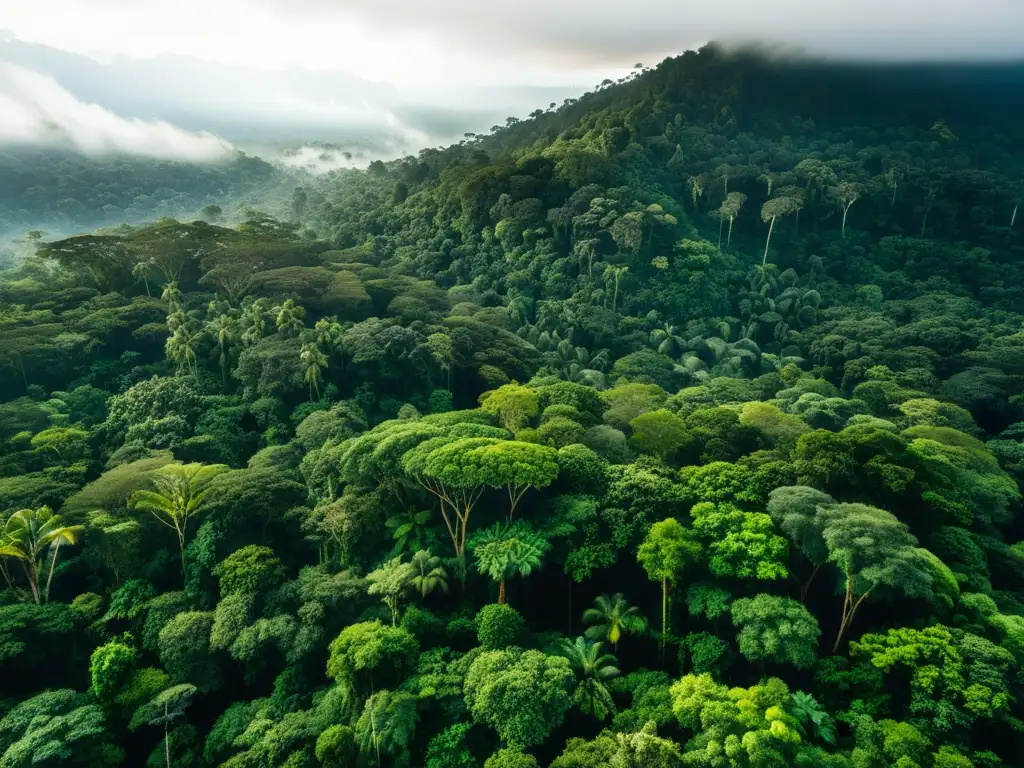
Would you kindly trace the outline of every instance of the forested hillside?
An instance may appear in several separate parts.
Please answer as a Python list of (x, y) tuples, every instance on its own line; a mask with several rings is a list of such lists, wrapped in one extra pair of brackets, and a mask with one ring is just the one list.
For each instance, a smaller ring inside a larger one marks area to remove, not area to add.
[(69, 151), (22, 146), (0, 147), (0, 264), (3, 264), (5, 240), (31, 229), (70, 234), (94, 228), (147, 221), (166, 216), (191, 217), (210, 205), (203, 214), (209, 218), (228, 214), (231, 207), (266, 204), (286, 188), (291, 175), (261, 159), (237, 151), (217, 163), (207, 164), (126, 156), (85, 156)]
[(237, 227), (171, 220), (34, 243), (35, 252), (0, 274), (0, 573), (0, 766), (137, 766), (481, 768), (1011, 768), (1024, 762), (1024, 263), (1022, 70), (1010, 68), (856, 68), (728, 55), (711, 45), (443, 150), (319, 177)]

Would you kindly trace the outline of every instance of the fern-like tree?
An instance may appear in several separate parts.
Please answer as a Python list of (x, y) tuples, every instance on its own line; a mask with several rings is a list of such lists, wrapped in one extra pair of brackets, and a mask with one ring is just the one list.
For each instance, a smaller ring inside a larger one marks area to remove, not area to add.
[(478, 533), (469, 544), (469, 548), (474, 554), (478, 571), (489, 576), (499, 584), (498, 604), (505, 604), (507, 579), (517, 575), (526, 577), (535, 569), (540, 567), (543, 555), (549, 550), (550, 544), (546, 537), (533, 531), (525, 521), (520, 520), (512, 523), (497, 524)]
[(582, 617), (583, 623), (591, 625), (584, 632), (585, 636), (592, 640), (606, 640), (612, 644), (613, 652), (617, 652), (617, 646), (624, 634), (639, 634), (647, 630), (647, 621), (642, 615), (638, 607), (630, 605), (621, 592), (611, 596), (604, 594), (595, 598), (593, 607), (585, 610)]
[(615, 712), (614, 702), (606, 684), (620, 675), (615, 656), (611, 654), (602, 654), (603, 643), (589, 640), (583, 637), (578, 637), (573, 641), (562, 638), (556, 646), (557, 653), (568, 660), (577, 678), (577, 684), (573, 697), (574, 703), (580, 710), (601, 720)]
[(423, 599), (435, 591), (448, 592), (448, 575), (442, 564), (441, 558), (431, 555), (430, 551), (420, 550), (414, 554), (409, 564), (412, 568), (408, 583)]
[(400, 556), (384, 562), (376, 569), (367, 574), (366, 579), (370, 584), (367, 594), (378, 595), (391, 611), (392, 621), (392, 626), (396, 626), (399, 602), (402, 596), (409, 587), (414, 574), (413, 567), (408, 563), (403, 563)]
[(131, 720), (129, 728), (133, 731), (143, 725), (163, 726), (165, 759), (167, 768), (171, 766), (169, 735), (171, 723), (183, 717), (186, 709), (197, 691), (196, 686), (189, 684), (179, 684), (166, 689), (159, 693), (152, 699), (138, 708)]
[(365, 754), (370, 753), (374, 754), (378, 768), (382, 765), (381, 752), (393, 757), (396, 765), (408, 764), (409, 746), (412, 742), (418, 715), (416, 706), (417, 698), (409, 693), (382, 690), (371, 696), (365, 703), (364, 710), (355, 725), (355, 735), (361, 751)]
[(162, 523), (175, 531), (178, 539), (183, 577), (185, 573), (184, 551), (186, 544), (189, 521), (201, 511), (202, 504), (210, 490), (210, 483), (220, 474), (230, 469), (226, 464), (206, 465), (199, 463), (186, 464), (170, 464), (153, 473), (152, 480), (154, 490), (138, 490), (131, 496), (131, 504), (136, 509), (148, 511)]
[[(49, 507), (43, 506), (37, 509), (24, 509), (14, 512), (6, 521), (0, 540), (0, 558), (15, 560), (21, 565), (35, 603), (40, 604), (47, 602), (61, 544), (74, 545), (84, 530), (84, 525), (65, 525), (62, 516), (53, 513)], [(5, 565), (3, 572), (9, 586), (13, 586), (13, 580)], [(41, 586), (40, 581), (45, 572), (46, 582)]]

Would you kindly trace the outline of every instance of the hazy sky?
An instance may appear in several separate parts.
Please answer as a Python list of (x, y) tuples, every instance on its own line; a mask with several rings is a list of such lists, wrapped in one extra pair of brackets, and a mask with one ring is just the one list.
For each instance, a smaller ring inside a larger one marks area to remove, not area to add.
[(662, 58), (713, 39), (760, 39), (838, 55), (880, 58), (1024, 58), (1024, 0), (732, 0), (726, 3), (685, 0), (271, 0), (0, 0), (0, 29), (7, 27), (22, 39), (98, 56), (177, 53), (225, 63), (274, 68), (293, 66), (339, 70), (404, 86), (448, 84), (589, 84), (627, 69), (637, 60), (652, 65)]
[(900, 60), (1024, 58), (1024, 0), (728, 0), (724, 3), (687, 0), (175, 0), (0, 0), (0, 144), (60, 144), (91, 152), (120, 151), (150, 155), (199, 159), (223, 155), (227, 141), (262, 152), (268, 140), (354, 142), (373, 140), (372, 149), (393, 156), (458, 139), (466, 131), (485, 131), (492, 125), (583, 93), (605, 78), (617, 79), (639, 62), (649, 65), (714, 39), (726, 42), (766, 42), (843, 58)]

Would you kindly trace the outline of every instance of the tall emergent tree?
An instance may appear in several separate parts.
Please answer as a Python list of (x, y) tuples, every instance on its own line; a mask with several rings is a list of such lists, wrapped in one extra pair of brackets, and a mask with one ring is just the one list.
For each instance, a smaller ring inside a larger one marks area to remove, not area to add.
[(185, 562), (184, 555), (189, 522), (198, 512), (210, 489), (210, 484), (215, 477), (229, 469), (228, 465), (205, 465), (200, 463), (167, 465), (153, 474), (151, 479), (155, 490), (139, 490), (132, 495), (131, 502), (135, 508), (151, 512), (162, 523), (175, 530), (178, 539), (183, 577), (185, 574)]
[(701, 544), (697, 541), (692, 531), (685, 528), (674, 518), (668, 518), (660, 522), (653, 524), (637, 553), (637, 558), (652, 581), (661, 582), (662, 592), (662, 628), (660, 640), (660, 651), (663, 658), (668, 632), (669, 585), (680, 577), (685, 568), (700, 557), (702, 550)]

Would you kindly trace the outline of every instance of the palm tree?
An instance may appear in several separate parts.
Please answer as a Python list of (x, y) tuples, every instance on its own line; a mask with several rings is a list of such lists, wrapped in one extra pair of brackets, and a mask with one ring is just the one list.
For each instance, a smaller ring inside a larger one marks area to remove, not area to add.
[(602, 595), (595, 598), (593, 607), (584, 611), (582, 618), (584, 623), (592, 625), (584, 633), (586, 637), (595, 640), (606, 640), (612, 644), (613, 651), (617, 652), (617, 646), (623, 634), (638, 634), (647, 630), (647, 621), (640, 613), (639, 608), (629, 604), (622, 593), (617, 593), (613, 596)]
[[(327, 368), (328, 362), (327, 358), (315, 343), (303, 344), (300, 353), (300, 360), (303, 367), (303, 377), (309, 386), (310, 402), (320, 398), (320, 386), (323, 382), (323, 370)], [(314, 398), (314, 391), (317, 397)]]
[(279, 333), (285, 337), (293, 337), (298, 335), (304, 328), (304, 322), (305, 312), (304, 308), (298, 305), (291, 299), (287, 299), (284, 303), (274, 308), (276, 326)]
[(168, 302), (169, 313), (173, 313), (180, 310), (183, 299), (183, 295), (178, 285), (177, 281), (172, 280), (166, 283), (161, 295), (161, 300)]
[(234, 341), (237, 324), (235, 320), (227, 314), (222, 313), (207, 321), (206, 330), (214, 338), (218, 352), (218, 359), (225, 388), (228, 382), (228, 372), (230, 361), (230, 346)]
[(241, 320), (243, 331), (241, 339), (246, 346), (252, 346), (264, 337), (266, 328), (266, 300), (260, 297), (247, 305), (243, 305)]
[(448, 592), (448, 575), (441, 563), (441, 558), (431, 555), (429, 551), (421, 550), (414, 554), (410, 562), (412, 569), (412, 575), (409, 580), (409, 584), (423, 599), (436, 590)]
[(134, 508), (149, 511), (160, 521), (176, 531), (179, 543), (183, 578), (185, 574), (184, 552), (189, 520), (197, 514), (210, 489), (210, 483), (216, 476), (229, 469), (227, 465), (206, 465), (199, 463), (185, 464), (170, 464), (154, 473), (152, 480), (156, 490), (141, 490), (134, 493), (130, 501)]
[(200, 339), (200, 334), (195, 330), (195, 325), (184, 312), (179, 309), (167, 317), (167, 324), (171, 333), (165, 344), (165, 354), (172, 360), (177, 363), (179, 370), (183, 369), (198, 378), (198, 367), (196, 363), (196, 352)]
[(528, 576), (534, 568), (540, 568), (542, 557), (550, 547), (548, 540), (543, 536), (533, 531), (525, 521), (519, 520), (512, 523), (499, 523), (478, 533), (470, 543), (470, 548), (474, 553), (478, 571), (488, 575), (499, 584), (499, 604), (505, 604), (506, 580), (515, 575)]
[(417, 719), (416, 697), (408, 693), (383, 690), (374, 694), (365, 702), (364, 709), (355, 726), (355, 735), (360, 749), (364, 754), (373, 752), (378, 768), (382, 765), (381, 760), (381, 750), (390, 755), (397, 756), (406, 753), (411, 742)]
[(577, 677), (577, 684), (574, 696), (574, 703), (585, 713), (602, 720), (609, 714), (615, 711), (614, 703), (605, 683), (620, 675), (615, 656), (611, 654), (602, 654), (603, 643), (588, 640), (583, 637), (577, 637), (574, 642), (567, 639), (560, 640), (556, 648), (557, 654), (568, 659)]
[[(6, 522), (0, 542), (0, 558), (8, 558), (20, 561), (35, 603), (40, 604), (47, 602), (61, 544), (74, 545), (84, 529), (82, 525), (64, 526), (62, 517), (53, 513), (49, 507), (43, 506), (37, 509), (22, 509), (14, 512)], [(40, 589), (40, 578), (44, 570), (47, 574), (45, 585)], [(9, 585), (14, 585), (5, 566), (4, 573)], [(49, 552), (49, 563), (47, 568), (46, 558)]]

